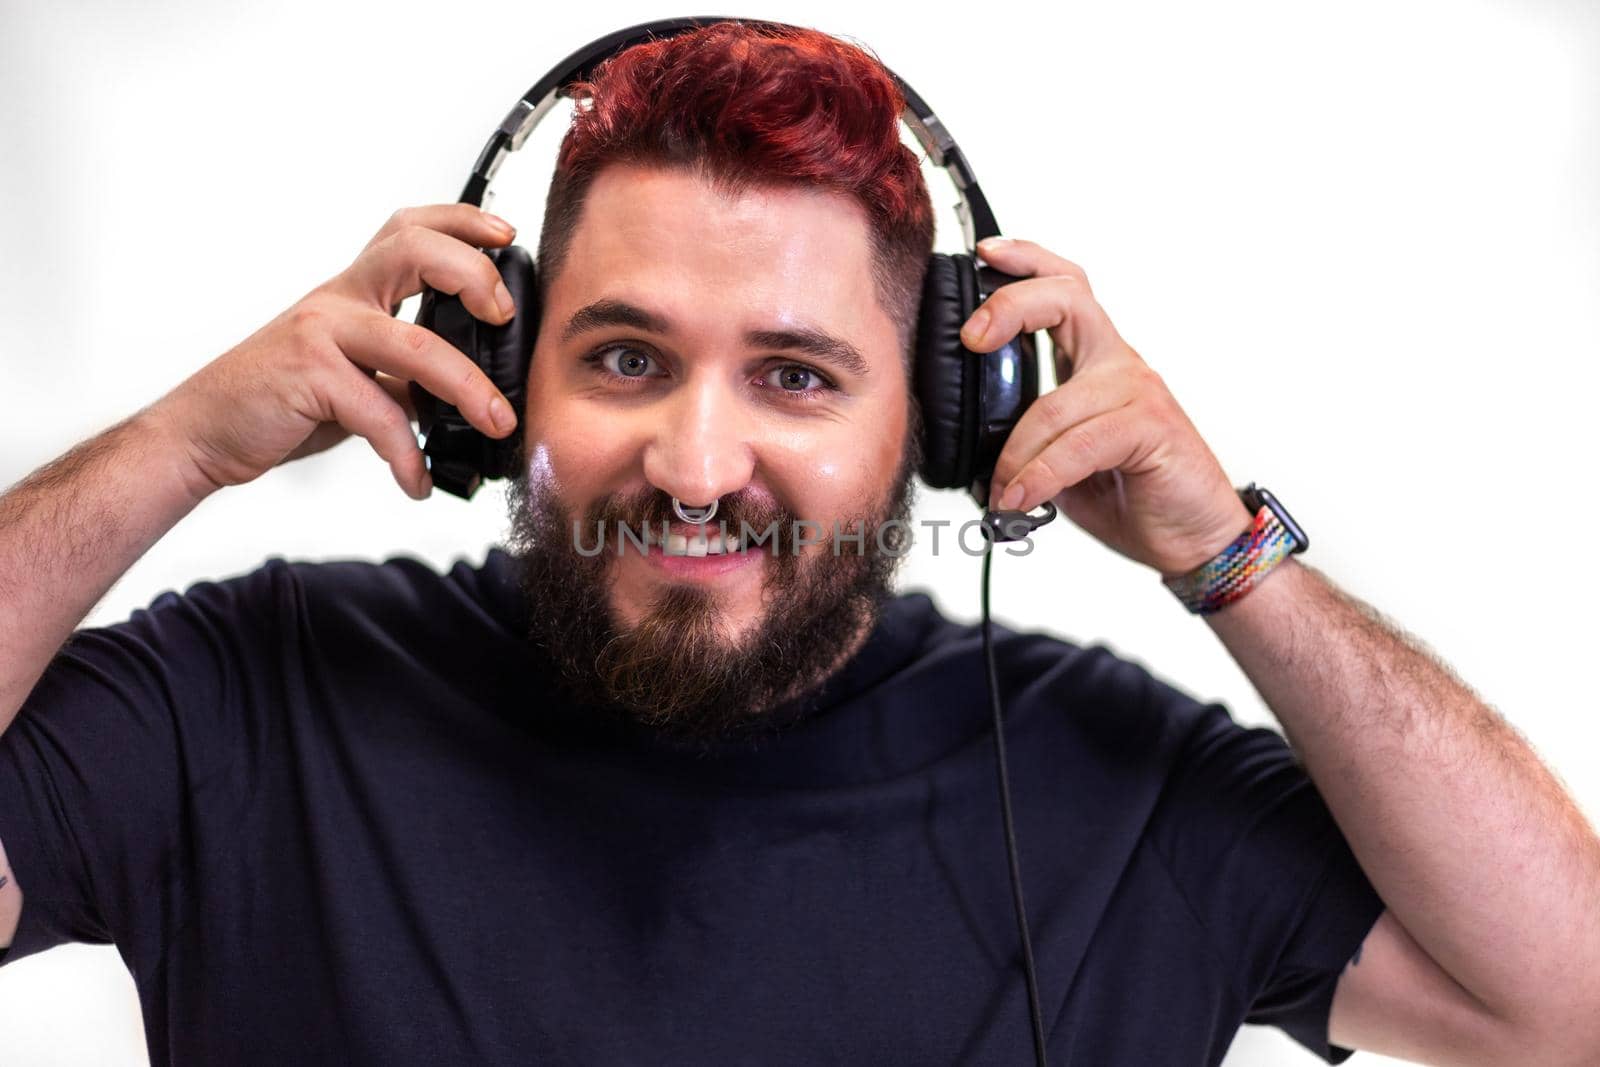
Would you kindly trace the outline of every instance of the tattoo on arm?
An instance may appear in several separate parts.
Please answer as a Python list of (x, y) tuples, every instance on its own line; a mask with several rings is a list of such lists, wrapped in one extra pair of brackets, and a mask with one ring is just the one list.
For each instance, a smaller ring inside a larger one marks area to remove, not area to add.
[(4, 888), (8, 881), (8, 876), (0, 875), (0, 888)]

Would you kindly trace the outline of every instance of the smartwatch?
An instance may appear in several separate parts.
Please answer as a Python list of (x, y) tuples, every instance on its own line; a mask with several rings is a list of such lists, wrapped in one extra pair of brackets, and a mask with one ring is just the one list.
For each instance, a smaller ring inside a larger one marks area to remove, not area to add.
[(1190, 573), (1162, 581), (1193, 614), (1209, 615), (1243, 596), (1258, 584), (1276, 566), (1291, 555), (1305, 551), (1309, 546), (1309, 539), (1284, 506), (1270, 491), (1252, 482), (1237, 494), (1253, 516), (1251, 526), (1217, 555)]

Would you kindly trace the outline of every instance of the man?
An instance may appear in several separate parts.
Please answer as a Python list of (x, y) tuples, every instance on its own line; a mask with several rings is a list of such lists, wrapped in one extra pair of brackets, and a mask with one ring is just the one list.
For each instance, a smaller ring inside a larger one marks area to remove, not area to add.
[[(485, 377), (439, 339), (388, 312), (426, 283), (496, 324), (516, 313), (482, 248), (509, 243), (510, 227), (463, 204), (398, 212), (350, 267), (147, 409), (45, 467), (0, 499), (0, 575), (8, 589), (0, 683), (0, 939), (10, 960), (70, 939), (117, 943), (138, 984), (153, 1063), (1025, 1062), (1031, 1051), (998, 823), (981, 652), (972, 629), (943, 620), (925, 595), (888, 596), (893, 560), (876, 550), (688, 553), (685, 543), (587, 556), (576, 534), (605, 519), (639, 528), (712, 501), (733, 530), (806, 520), (870, 532), (907, 513), (918, 426), (906, 375), (919, 264), (932, 246), (926, 191), (896, 136), (893, 86), (868, 55), (817, 33), (777, 41), (726, 25), (630, 50), (601, 71), (564, 147), (541, 238), (541, 323), (520, 424)], [(1106, 652), (1003, 629), (996, 643), (1048, 1049), (1056, 1063), (1217, 1063), (1242, 1021), (1272, 1022), (1334, 1063), (1360, 1047), (1437, 1063), (1593, 1063), (1600, 1055), (1600, 939), (1594, 834), (1524, 744), (1461, 684), (1316, 572), (1290, 559), (1207, 620), (1283, 721), (1295, 751)], [(982, 249), (989, 263), (1018, 276), (965, 325), (967, 346), (988, 353), (1022, 330), (1049, 329), (1072, 375), (1026, 412), (994, 472), (995, 502), (1022, 509), (1053, 498), (1076, 524), (1167, 578), (1191, 573), (1231, 544), (1252, 518), (1175, 399), (1111, 325), (1077, 266), (1025, 240)], [(488, 435), (522, 434), (507, 550), (438, 575), (415, 561), (285, 563), (162, 597), (123, 624), (72, 632), (118, 574), (204, 497), (355, 433), (367, 438), (415, 497), (429, 489), (404, 406), (408, 379), (454, 404)]]

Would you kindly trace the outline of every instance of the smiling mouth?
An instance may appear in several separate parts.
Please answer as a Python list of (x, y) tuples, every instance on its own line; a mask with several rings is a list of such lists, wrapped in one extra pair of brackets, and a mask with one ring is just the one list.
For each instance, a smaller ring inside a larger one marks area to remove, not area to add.
[(660, 525), (647, 525), (643, 531), (643, 539), (649, 549), (659, 547), (664, 556), (693, 557), (718, 556), (740, 553), (746, 550), (741, 538), (730, 534), (725, 538), (720, 530), (708, 530), (704, 527), (686, 526), (681, 528), (694, 531), (688, 534), (679, 529), (669, 527), (664, 542)]

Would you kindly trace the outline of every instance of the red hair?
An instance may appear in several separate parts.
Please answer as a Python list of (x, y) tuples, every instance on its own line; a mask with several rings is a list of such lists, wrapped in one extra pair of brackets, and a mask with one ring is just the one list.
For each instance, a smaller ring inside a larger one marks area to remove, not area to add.
[(904, 357), (909, 360), (924, 273), (933, 247), (933, 212), (917, 154), (900, 140), (899, 115), (906, 103), (893, 78), (874, 54), (822, 32), (756, 21), (718, 23), (631, 47), (598, 65), (590, 80), (571, 83), (576, 112), (562, 144), (547, 198), (539, 246), (541, 299), (562, 266), (590, 184), (605, 165), (620, 162), (690, 168), (727, 196), (736, 196), (754, 186), (794, 185), (835, 190), (853, 198), (865, 211), (871, 230), (872, 269), (879, 301), (899, 329)]

